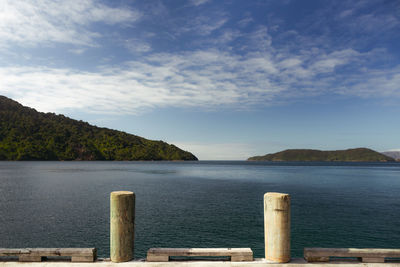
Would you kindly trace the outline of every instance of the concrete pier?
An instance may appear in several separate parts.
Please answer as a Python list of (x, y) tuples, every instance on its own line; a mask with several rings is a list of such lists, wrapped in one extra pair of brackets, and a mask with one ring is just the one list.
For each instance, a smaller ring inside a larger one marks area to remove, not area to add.
[(143, 260), (137, 260), (119, 263), (115, 263), (108, 260), (104, 261), (98, 261), (91, 263), (54, 262), (0, 262), (0, 267), (78, 267), (82, 266), (93, 267), (165, 267), (227, 267), (283, 267), (337, 267), (341, 266), (346, 267), (400, 267), (400, 262), (392, 263), (364, 263), (355, 261), (353, 262), (345, 261), (347, 262), (336, 261), (321, 263), (307, 263), (304, 259), (296, 258), (287, 263), (276, 263), (268, 261), (264, 259), (255, 259), (254, 261), (244, 262), (218, 261), (181, 261), (159, 262), (146, 262)]

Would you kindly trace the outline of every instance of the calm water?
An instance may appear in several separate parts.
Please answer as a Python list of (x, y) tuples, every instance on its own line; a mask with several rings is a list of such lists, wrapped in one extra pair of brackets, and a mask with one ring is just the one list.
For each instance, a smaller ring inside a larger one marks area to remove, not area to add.
[(136, 193), (136, 232), (135, 257), (144, 257), (147, 249), (151, 247), (252, 247), (256, 257), (263, 257), (263, 194), (270, 191), (289, 193), (292, 197), (292, 256), (300, 258), (304, 247), (318, 246), (329, 247), (400, 247), (400, 164), (306, 164), (239, 162), (169, 162), (164, 163), (122, 162), (0, 162), (0, 247), (97, 247), (101, 257), (109, 257), (109, 192), (117, 190), (130, 190)]

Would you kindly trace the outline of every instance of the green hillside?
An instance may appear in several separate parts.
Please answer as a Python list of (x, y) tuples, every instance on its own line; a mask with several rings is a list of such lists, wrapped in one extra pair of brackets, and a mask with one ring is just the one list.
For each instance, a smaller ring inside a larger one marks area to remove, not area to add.
[(119, 131), (93, 126), (85, 122), (71, 119), (64, 116), (51, 113), (42, 113), (22, 105), (4, 96), (0, 96), (0, 160), (198, 160), (194, 155), (162, 141), (154, 141)]
[(364, 148), (357, 148), (353, 149), (343, 150), (329, 151), (325, 151), (306, 149), (295, 149), (285, 150), (277, 153), (269, 154), (263, 156), (259, 156), (251, 157), (247, 160), (254, 161), (332, 161), (355, 162), (364, 162), (395, 161), (393, 158), (389, 157), (370, 149)]

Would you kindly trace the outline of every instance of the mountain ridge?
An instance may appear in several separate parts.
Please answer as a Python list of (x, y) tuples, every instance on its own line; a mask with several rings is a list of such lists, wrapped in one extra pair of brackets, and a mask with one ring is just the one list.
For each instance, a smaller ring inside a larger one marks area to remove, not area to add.
[(396, 161), (392, 158), (387, 156), (373, 150), (366, 148), (354, 148), (355, 149), (325, 151), (309, 149), (290, 149), (271, 154), (267, 154), (263, 156), (256, 156), (248, 158), (247, 160), (252, 161), (331, 161), (354, 162), (391, 162)]
[(86, 122), (75, 120), (62, 115), (39, 112), (32, 108), (26, 107), (15, 101), (4, 96), (0, 96), (0, 160), (198, 160), (194, 155), (175, 146), (162, 141), (149, 140), (142, 137), (116, 130), (94, 126)]

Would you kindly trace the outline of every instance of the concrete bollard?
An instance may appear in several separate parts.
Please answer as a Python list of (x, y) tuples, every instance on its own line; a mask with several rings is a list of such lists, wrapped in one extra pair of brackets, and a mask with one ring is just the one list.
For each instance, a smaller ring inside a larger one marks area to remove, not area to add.
[(290, 195), (279, 193), (266, 193), (264, 196), (264, 220), (265, 242), (265, 259), (268, 260), (281, 263), (285, 263), (290, 261)]
[(110, 257), (112, 262), (124, 262), (132, 260), (134, 257), (134, 229), (135, 207), (135, 193), (128, 191), (115, 191), (110, 194)]

